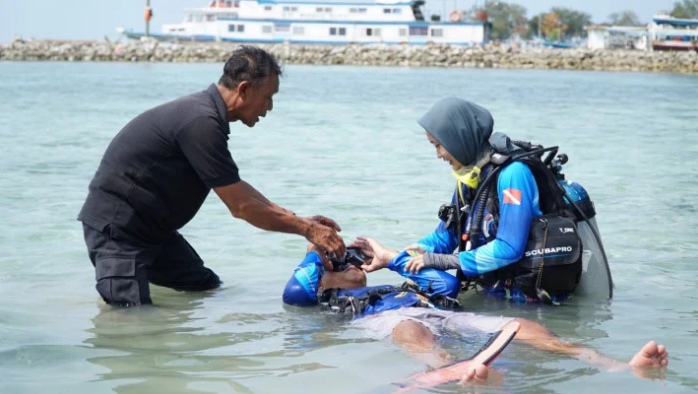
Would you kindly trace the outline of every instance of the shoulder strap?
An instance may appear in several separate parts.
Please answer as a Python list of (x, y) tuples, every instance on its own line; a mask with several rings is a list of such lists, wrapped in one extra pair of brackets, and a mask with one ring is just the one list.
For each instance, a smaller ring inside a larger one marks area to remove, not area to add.
[(521, 161), (527, 165), (531, 171), (535, 179), (539, 192), (539, 204), (543, 214), (550, 214), (554, 213), (563, 216), (570, 216), (570, 210), (564, 199), (564, 191), (552, 172), (541, 160), (532, 158), (526, 158)]

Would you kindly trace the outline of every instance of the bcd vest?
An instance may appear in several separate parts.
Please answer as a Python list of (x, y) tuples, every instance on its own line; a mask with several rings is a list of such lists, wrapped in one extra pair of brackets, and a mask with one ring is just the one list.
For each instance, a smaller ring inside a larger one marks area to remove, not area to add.
[(440, 294), (430, 295), (426, 292), (421, 290), (415, 283), (407, 281), (400, 287), (390, 285), (367, 287), (346, 290), (338, 289), (330, 289), (322, 291), (318, 296), (321, 306), (338, 313), (347, 313), (355, 316), (359, 316), (380, 313), (385, 311), (407, 307), (421, 307), (455, 311), (460, 309), (460, 305), (457, 300)]
[[(542, 153), (528, 152), (517, 157), (507, 157), (500, 164), (492, 163), (493, 168), (472, 198), (470, 205), (475, 207), (468, 237), (473, 243), (478, 241), (482, 227), (482, 215), (487, 207), (497, 224), (499, 220), (499, 205), (497, 187), (498, 176), (501, 170), (515, 161), (520, 161), (527, 165), (535, 178), (539, 193), (539, 205), (543, 215), (532, 219), (527, 244), (522, 258), (517, 262), (475, 278), (475, 283), (488, 288), (500, 282), (507, 286), (516, 286), (529, 297), (545, 299), (547, 295), (553, 296), (570, 294), (575, 290), (580, 281), (582, 269), (582, 243), (577, 228), (577, 217), (564, 201), (564, 191), (553, 173), (541, 158)], [(458, 224), (461, 230), (468, 214), (462, 214)], [(465, 245), (460, 241), (459, 251), (464, 251)]]

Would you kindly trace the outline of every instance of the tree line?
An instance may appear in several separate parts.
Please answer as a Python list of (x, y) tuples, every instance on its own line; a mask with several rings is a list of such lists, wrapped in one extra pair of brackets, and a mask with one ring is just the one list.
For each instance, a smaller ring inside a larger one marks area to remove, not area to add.
[[(483, 10), (486, 11), (489, 21), (492, 25), (491, 38), (495, 40), (504, 40), (514, 37), (529, 39), (539, 36), (544, 39), (557, 41), (586, 36), (585, 26), (593, 25), (592, 18), (590, 14), (565, 7), (553, 7), (550, 11), (535, 15), (529, 18), (525, 7), (518, 4), (501, 1), (490, 1), (485, 3), (485, 7), (475, 6), (467, 10), (462, 11), (462, 19), (466, 21), (477, 21), (483, 19)], [(643, 26), (647, 23), (641, 20), (632, 9), (613, 13), (608, 16), (607, 20), (598, 24), (605, 25), (628, 26)], [(670, 15), (676, 18), (689, 19), (698, 19), (698, 0), (681, 0), (674, 3)]]

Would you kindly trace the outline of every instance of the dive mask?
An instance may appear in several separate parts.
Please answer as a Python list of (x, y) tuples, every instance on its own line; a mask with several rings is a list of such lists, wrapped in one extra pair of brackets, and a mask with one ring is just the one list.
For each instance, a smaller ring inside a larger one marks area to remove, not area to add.
[(330, 259), (334, 272), (341, 272), (347, 269), (351, 264), (359, 268), (363, 265), (368, 258), (359, 248), (351, 247), (346, 249), (347, 250), (343, 258), (341, 259), (336, 258)]

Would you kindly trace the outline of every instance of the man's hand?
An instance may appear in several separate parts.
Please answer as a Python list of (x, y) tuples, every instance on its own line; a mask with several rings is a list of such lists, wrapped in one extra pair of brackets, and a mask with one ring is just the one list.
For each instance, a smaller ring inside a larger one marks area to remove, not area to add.
[(372, 258), (364, 263), (361, 268), (367, 272), (371, 272), (386, 268), (388, 264), (394, 257), (398, 253), (395, 251), (389, 250), (380, 243), (372, 238), (362, 237), (358, 237), (349, 247), (356, 247), (362, 250), (362, 252)]
[(319, 215), (314, 215), (316, 216), (306, 217), (307, 221), (308, 220), (315, 223), (329, 227), (333, 229), (338, 232), (342, 231), (341, 230), (341, 229), (337, 223), (333, 220), (329, 218)]
[[(335, 256), (340, 259), (343, 258), (346, 252), (346, 247), (342, 239), (335, 230), (339, 229), (339, 227), (333, 220), (320, 216), (305, 218), (310, 222), (310, 226), (305, 236), (307, 240), (328, 253), (330, 257)], [(322, 223), (324, 222), (332, 225), (331, 227)]]
[(306, 253), (315, 252), (320, 258), (322, 262), (323, 267), (328, 271), (332, 271), (333, 269), (333, 264), (330, 262), (325, 253), (322, 249), (315, 245), (311, 243), (307, 245)]

